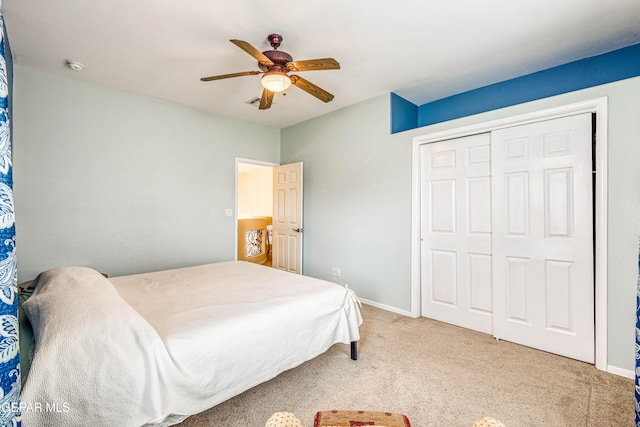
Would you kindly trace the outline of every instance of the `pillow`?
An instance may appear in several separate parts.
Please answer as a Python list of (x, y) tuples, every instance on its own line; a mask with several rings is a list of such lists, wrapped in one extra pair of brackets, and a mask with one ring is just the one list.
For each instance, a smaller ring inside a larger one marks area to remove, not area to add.
[[(21, 383), (24, 387), (32, 362), (35, 342), (32, 326), (23, 310), (22, 306), (33, 293), (36, 285), (36, 279), (18, 283), (18, 290), (19, 294), (18, 299), (19, 342), (20, 355)], [(104, 273), (100, 273), (106, 278), (108, 275)]]

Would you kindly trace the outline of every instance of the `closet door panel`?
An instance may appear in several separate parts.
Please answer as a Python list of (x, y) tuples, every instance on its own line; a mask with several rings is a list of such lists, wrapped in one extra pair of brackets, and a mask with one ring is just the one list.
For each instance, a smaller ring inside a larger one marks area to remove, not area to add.
[(492, 307), (491, 214), (490, 141), (489, 134), (483, 134), (425, 145), (421, 146), (421, 232), (422, 236), (421, 261), (422, 274), (421, 283), (423, 316), (491, 334), (492, 322)]
[(591, 114), (573, 116), (498, 130), (491, 133), (492, 163), (492, 191), (493, 233), (492, 240), (494, 292), (493, 332), (496, 337), (587, 362), (594, 363), (594, 301), (592, 196), (591, 179), (592, 151)]

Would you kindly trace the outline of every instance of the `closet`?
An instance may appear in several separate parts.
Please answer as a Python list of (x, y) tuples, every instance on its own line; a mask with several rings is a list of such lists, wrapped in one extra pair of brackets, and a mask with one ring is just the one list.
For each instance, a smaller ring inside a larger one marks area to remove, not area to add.
[(422, 316), (491, 334), (495, 337), (591, 363), (594, 359), (594, 260), (592, 158), (593, 137), (591, 112), (503, 128), (488, 132), (419, 145), (420, 215), (420, 285)]

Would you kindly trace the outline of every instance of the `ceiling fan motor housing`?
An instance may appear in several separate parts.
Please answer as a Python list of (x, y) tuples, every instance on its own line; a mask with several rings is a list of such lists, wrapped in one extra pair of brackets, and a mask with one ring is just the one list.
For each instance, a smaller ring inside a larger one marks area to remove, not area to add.
[(266, 66), (261, 63), (258, 63), (259, 67), (262, 71), (274, 70), (278, 70), (283, 72), (287, 72), (289, 71), (286, 66), (286, 64), (293, 61), (293, 58), (287, 53), (283, 51), (275, 50), (269, 50), (262, 53), (272, 61), (274, 65), (270, 67)]

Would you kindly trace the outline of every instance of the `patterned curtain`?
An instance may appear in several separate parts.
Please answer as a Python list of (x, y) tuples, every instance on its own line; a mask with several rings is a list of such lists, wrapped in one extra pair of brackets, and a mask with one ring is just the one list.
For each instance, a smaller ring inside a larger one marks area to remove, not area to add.
[(5, 37), (4, 20), (2, 14), (0, 1), (0, 426), (20, 426), (20, 377), (18, 328), (18, 304), (15, 241), (15, 230), (13, 196), (11, 141), (10, 136), (9, 109), (10, 103), (9, 97), (10, 91), (5, 53), (8, 49)]
[(635, 423), (636, 427), (640, 427), (640, 245), (639, 243), (638, 262), (638, 270), (637, 293), (636, 301), (637, 305), (636, 320), (636, 357), (635, 380)]

